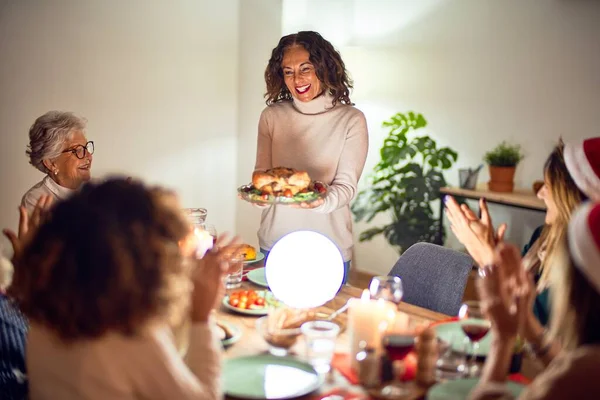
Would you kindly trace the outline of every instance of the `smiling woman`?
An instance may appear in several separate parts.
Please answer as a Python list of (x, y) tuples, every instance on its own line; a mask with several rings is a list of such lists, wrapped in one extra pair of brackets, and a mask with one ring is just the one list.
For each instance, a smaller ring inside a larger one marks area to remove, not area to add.
[(29, 132), (29, 145), (26, 152), (30, 159), (30, 164), (45, 174), (44, 179), (35, 185), (23, 196), (22, 204), (30, 214), (41, 195), (49, 195), (55, 200), (62, 200), (66, 198), (91, 178), (91, 171), (94, 149), (94, 142), (87, 140), (85, 134), (86, 120), (70, 112), (50, 111), (36, 119)]
[(353, 243), (351, 214), (348, 206), (356, 194), (357, 183), (362, 173), (368, 150), (368, 135), (366, 121), (363, 113), (354, 107), (350, 99), (352, 84), (341, 56), (332, 45), (317, 32), (305, 31), (284, 36), (273, 50), (265, 74), (267, 107), (261, 114), (258, 130), (257, 154), (254, 175), (280, 166), (306, 172), (311, 179), (329, 185), (324, 198), (320, 197), (297, 206), (283, 205), (259, 205), (263, 210), (258, 236), (260, 245), (266, 255), (278, 240), (289, 233), (300, 230), (316, 231), (331, 239), (342, 252), (345, 264), (345, 282), (348, 274)]

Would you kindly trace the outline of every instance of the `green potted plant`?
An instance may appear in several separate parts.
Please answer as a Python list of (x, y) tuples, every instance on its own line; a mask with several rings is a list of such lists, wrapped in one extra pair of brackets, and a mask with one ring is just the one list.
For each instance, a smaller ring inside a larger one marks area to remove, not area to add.
[(428, 125), (422, 114), (409, 112), (404, 114), (398, 113), (382, 124), (390, 130), (380, 151), (381, 158), (368, 179), (368, 187), (359, 192), (351, 208), (357, 222), (362, 220), (369, 222), (380, 213), (387, 213), (391, 215), (391, 222), (383, 226), (371, 228), (361, 233), (359, 238), (360, 242), (370, 240), (377, 235), (383, 234), (389, 243), (401, 253), (417, 241), (436, 242), (438, 238), (439, 219), (435, 216), (431, 203), (439, 198), (439, 189), (447, 184), (442, 171), (450, 168), (457, 159), (457, 153), (448, 147), (438, 148), (436, 142), (429, 136), (415, 136), (414, 132)]
[(512, 192), (514, 189), (514, 178), (516, 167), (524, 157), (522, 153), (519, 145), (510, 145), (504, 141), (496, 147), (485, 154), (484, 159), (489, 166), (490, 180), (488, 184), (489, 191), (502, 192)]

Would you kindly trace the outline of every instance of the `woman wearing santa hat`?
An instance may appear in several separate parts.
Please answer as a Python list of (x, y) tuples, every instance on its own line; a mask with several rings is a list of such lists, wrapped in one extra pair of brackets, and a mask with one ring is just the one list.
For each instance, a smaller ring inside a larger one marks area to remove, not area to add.
[[(518, 399), (597, 399), (600, 392), (600, 380), (598, 376), (600, 369), (600, 203), (586, 203), (575, 211), (568, 226), (568, 233), (562, 239), (552, 260), (552, 272), (549, 278), (552, 286), (552, 318), (550, 335), (543, 334), (535, 345), (538, 349), (538, 356), (547, 367), (524, 391)], [(505, 384), (516, 338), (523, 327), (535, 295), (534, 284), (523, 267), (517, 247), (501, 243), (497, 248), (492, 266), (485, 268), (485, 277), (479, 280), (477, 285), (484, 309), (492, 322), (491, 327), (493, 338), (479, 385), (471, 394), (470, 399), (508, 399)], [(512, 292), (506, 284), (507, 271), (517, 271), (517, 287)]]
[[(534, 341), (543, 331), (549, 320), (550, 314), (549, 276), (550, 272), (549, 262), (553, 259), (555, 250), (563, 237), (574, 209), (588, 198), (600, 202), (600, 137), (585, 140), (581, 142), (564, 144), (560, 141), (548, 158), (544, 167), (544, 185), (538, 192), (538, 197), (544, 200), (547, 208), (545, 219), (545, 225), (537, 229), (523, 252), (523, 262), (526, 268), (534, 273), (538, 294), (527, 318), (523, 336), (529, 342)], [(451, 229), (476, 261), (482, 267), (490, 263), (496, 244), (502, 241), (507, 224), (503, 224), (495, 231), (484, 199), (480, 202), (481, 220), (465, 205), (460, 206), (450, 196), (446, 200), (446, 213), (451, 224)]]

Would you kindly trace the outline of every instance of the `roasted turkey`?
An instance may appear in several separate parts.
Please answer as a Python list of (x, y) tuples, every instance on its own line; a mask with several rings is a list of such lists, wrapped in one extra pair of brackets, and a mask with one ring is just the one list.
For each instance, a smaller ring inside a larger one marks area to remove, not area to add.
[(264, 171), (257, 171), (253, 173), (252, 180), (253, 186), (264, 193), (275, 195), (289, 190), (293, 196), (305, 189), (307, 189), (311, 182), (311, 180), (307, 172), (303, 171), (299, 171), (292, 168), (281, 167), (277, 167)]

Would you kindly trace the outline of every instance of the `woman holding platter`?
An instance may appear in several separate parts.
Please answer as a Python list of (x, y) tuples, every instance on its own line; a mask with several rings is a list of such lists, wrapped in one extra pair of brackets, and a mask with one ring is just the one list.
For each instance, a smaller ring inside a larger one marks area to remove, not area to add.
[[(329, 185), (325, 196), (317, 196), (314, 200), (284, 205), (264, 205), (258, 236), (261, 249), (267, 254), (275, 243), (288, 233), (300, 230), (312, 230), (327, 236), (335, 243), (342, 253), (345, 269), (344, 282), (347, 281), (353, 245), (352, 225), (350, 203), (357, 193), (357, 184), (363, 170), (368, 150), (368, 134), (366, 120), (363, 113), (354, 107), (349, 97), (352, 84), (340, 55), (329, 42), (316, 32), (304, 31), (282, 37), (273, 51), (265, 72), (267, 106), (260, 116), (254, 181), (267, 171), (279, 167), (286, 167), (290, 179), (294, 173), (300, 186), (307, 181), (317, 181)], [(309, 187), (316, 192), (325, 190), (317, 185)]]

